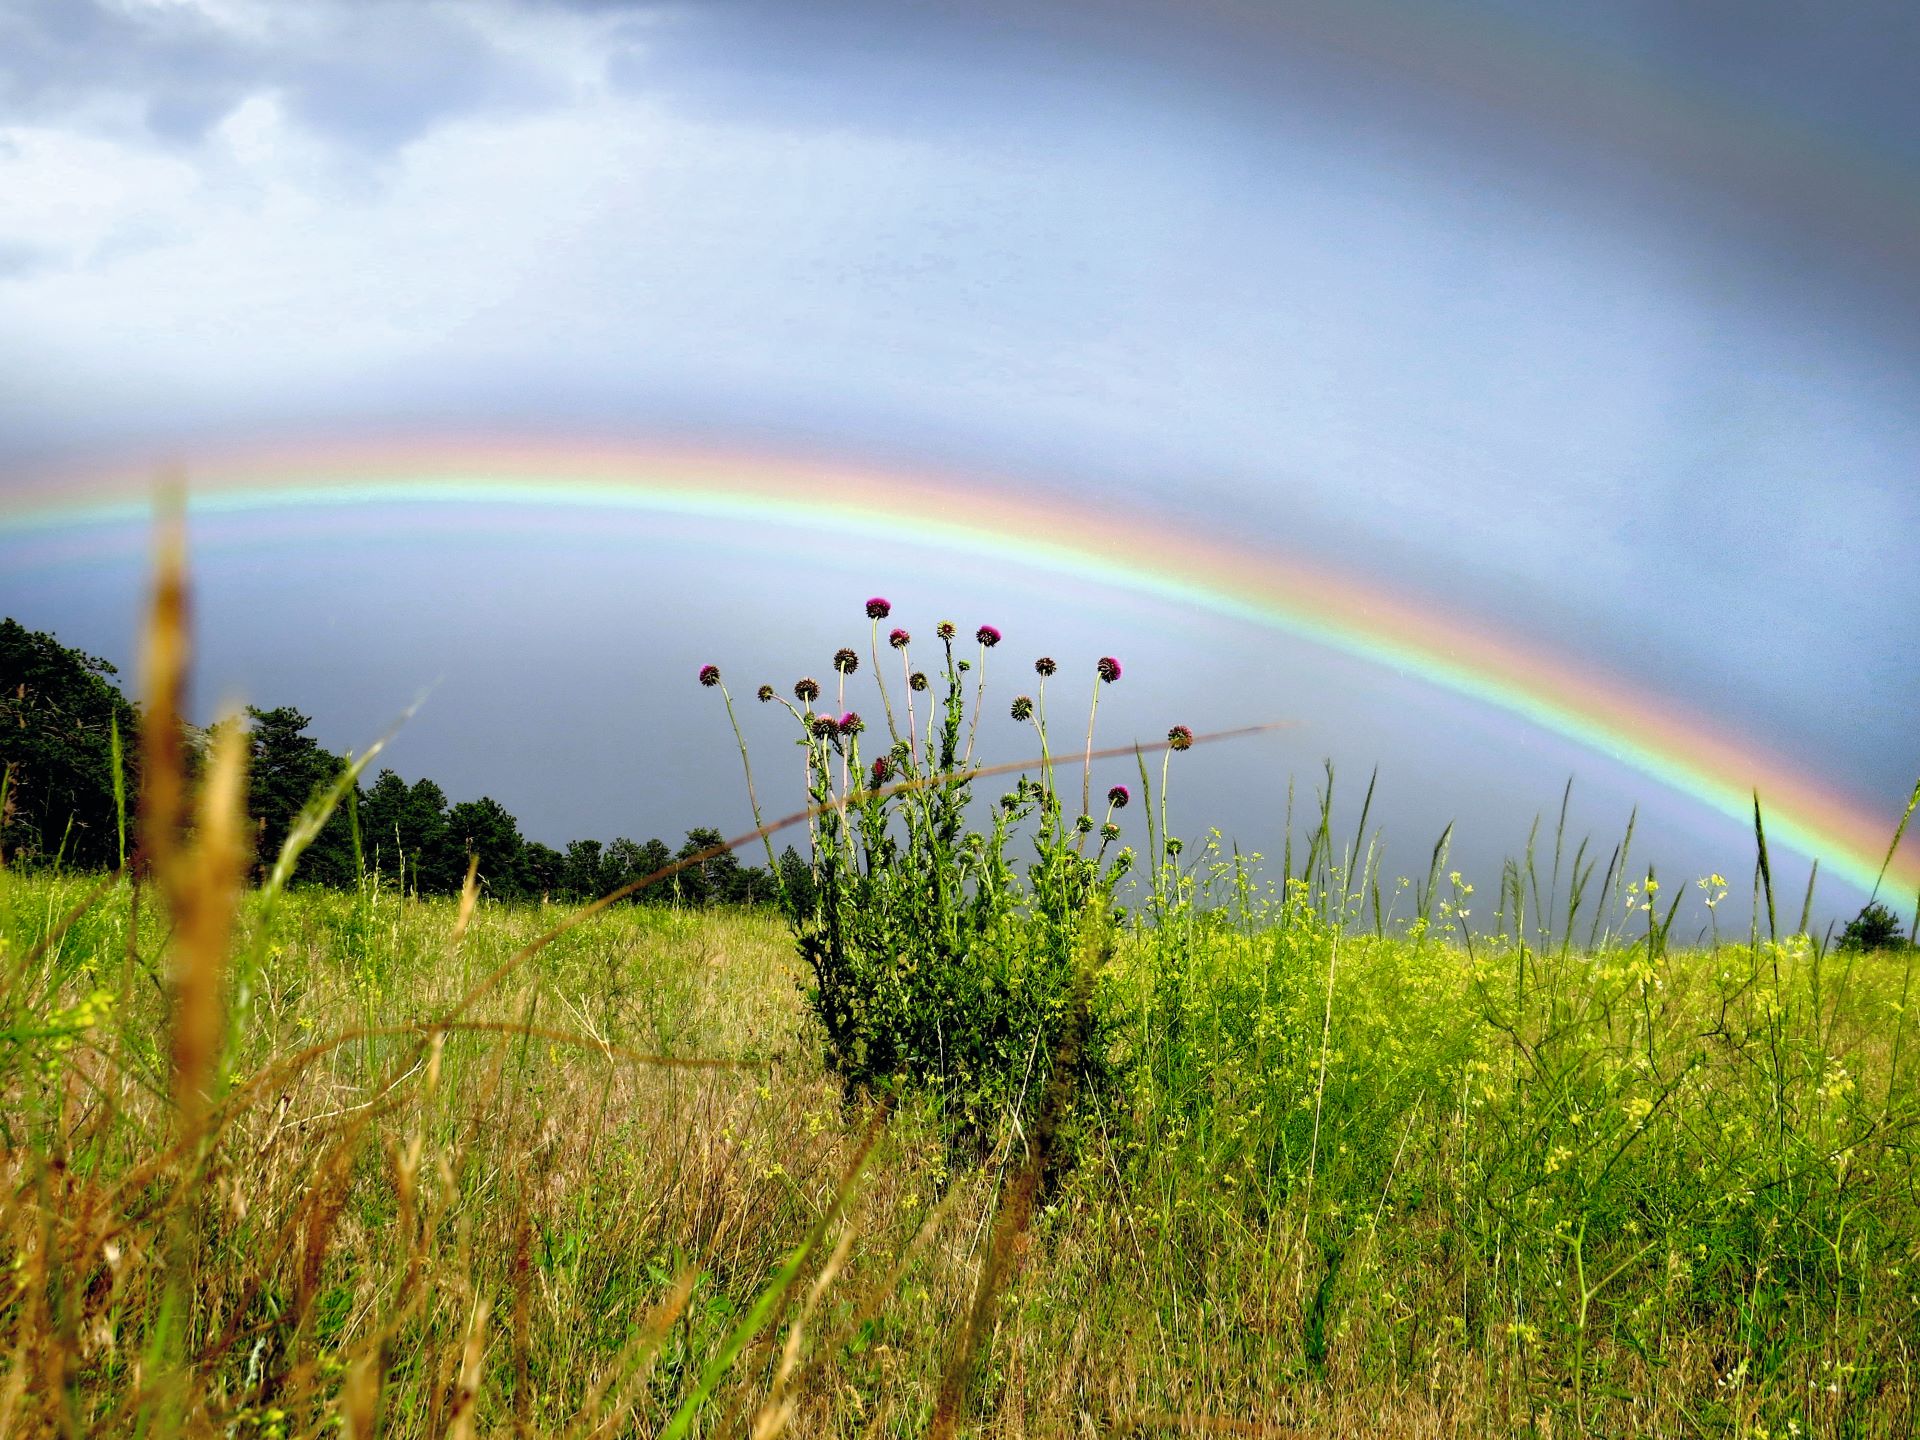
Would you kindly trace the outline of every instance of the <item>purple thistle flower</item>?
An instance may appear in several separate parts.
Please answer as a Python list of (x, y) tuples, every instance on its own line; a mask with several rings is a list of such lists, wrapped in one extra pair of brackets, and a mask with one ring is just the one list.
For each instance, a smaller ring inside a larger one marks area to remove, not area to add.
[(1101, 657), (1097, 664), (1097, 672), (1100, 680), (1109, 684), (1118, 680), (1123, 672), (1120, 662), (1112, 656)]
[(1170, 749), (1177, 751), (1184, 751), (1190, 748), (1194, 742), (1194, 735), (1190, 728), (1184, 725), (1175, 725), (1168, 732), (1167, 737)]
[(797, 699), (804, 703), (809, 704), (820, 695), (820, 687), (818, 682), (811, 678), (803, 678), (794, 685), (794, 693)]
[(842, 715), (837, 722), (838, 731), (843, 735), (852, 735), (864, 729), (864, 723), (859, 715), (855, 712), (849, 711)]
[(983, 647), (991, 648), (999, 643), (1002, 637), (1000, 630), (996, 627), (991, 625), (983, 625), (976, 631), (976, 639)]
[(860, 658), (852, 648), (843, 647), (836, 651), (832, 661), (834, 669), (842, 674), (850, 674), (857, 670)]
[(702, 666), (698, 673), (699, 682), (702, 686), (710, 688), (719, 684), (721, 678), (719, 668), (715, 665), (710, 663)]
[(873, 761), (871, 769), (872, 784), (876, 787), (883, 785), (890, 779), (892, 772), (892, 763), (888, 756), (880, 756)]
[(1036, 673), (1043, 678), (1051, 676), (1056, 672), (1057, 668), (1056, 662), (1050, 657), (1043, 656), (1036, 660), (1034, 666)]
[(868, 599), (865, 605), (865, 610), (868, 617), (875, 620), (884, 619), (889, 616), (891, 608), (890, 602), (886, 598), (876, 596)]
[(1111, 806), (1116, 809), (1125, 808), (1130, 801), (1130, 793), (1125, 785), (1115, 785), (1109, 791), (1107, 797)]
[(889, 633), (888, 642), (891, 647), (897, 649), (905, 649), (910, 642), (910, 633), (902, 628), (895, 628)]
[(1030, 697), (1023, 695), (1017, 697), (1012, 701), (1011, 714), (1014, 720), (1024, 722), (1032, 717), (1034, 704)]
[(761, 703), (768, 703), (776, 698), (776, 692), (773, 686), (769, 684), (763, 684), (758, 687), (757, 698)]
[(922, 692), (928, 689), (929, 683), (928, 678), (924, 672), (913, 672), (909, 678), (909, 687), (916, 692)]
[(953, 639), (956, 633), (956, 628), (953, 622), (944, 620), (937, 625), (936, 630), (937, 636), (944, 641)]

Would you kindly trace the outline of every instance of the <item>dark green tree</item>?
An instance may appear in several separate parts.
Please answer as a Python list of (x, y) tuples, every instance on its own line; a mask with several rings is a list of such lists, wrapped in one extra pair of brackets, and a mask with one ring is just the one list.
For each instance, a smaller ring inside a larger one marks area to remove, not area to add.
[[(653, 837), (637, 848), (637, 862), (629, 879), (652, 875), (672, 864), (675, 858), (673, 853), (663, 841)], [(657, 883), (637, 893), (636, 898), (645, 903), (668, 903), (681, 893), (676, 887), (676, 881), (683, 877), (677, 876)]]
[(562, 893), (565, 858), (560, 852), (541, 842), (529, 840), (522, 842), (521, 867), (526, 893), (533, 898), (564, 898)]
[(582, 903), (596, 899), (615, 886), (608, 883), (609, 860), (599, 840), (585, 839), (570, 842), (566, 849), (558, 890), (565, 898)]
[[(740, 863), (732, 851), (723, 851), (687, 868), (675, 877), (683, 904), (708, 905), (734, 900), (740, 885)], [(724, 842), (724, 838), (718, 830), (706, 827), (697, 827), (687, 831), (685, 841), (674, 858), (684, 860)]]
[[(106, 661), (60, 645), (51, 634), (29, 631), (12, 619), (0, 620), (0, 775), (11, 771), (4, 811), (0, 811), (0, 849), (7, 859), (48, 859), (60, 854), (68, 864), (110, 866), (119, 860), (118, 815), (114, 798), (110, 734), (116, 718), (128, 754), (136, 744), (136, 714), (112, 680), (116, 668)], [(129, 774), (126, 788), (130, 808), (137, 788)]]
[[(325, 749), (305, 733), (311, 718), (289, 706), (265, 710), (250, 706), (249, 812), (256, 827), (256, 858), (263, 871), (275, 865), (295, 818), (315, 794), (333, 782), (349, 762)], [(321, 833), (300, 858), (294, 878), (337, 886), (350, 886), (357, 878), (348, 806), (342, 804), (333, 811)]]
[(1884, 904), (1872, 901), (1847, 925), (1838, 944), (1841, 949), (1852, 951), (1904, 950), (1908, 942), (1903, 935), (1899, 918)]
[(446, 824), (449, 841), (457, 854), (478, 856), (478, 876), (487, 893), (498, 899), (522, 898), (528, 891), (528, 878), (524, 869), (523, 842), (516, 820), (499, 802), (484, 796), (479, 800), (456, 804), (448, 811)]
[(810, 915), (815, 907), (815, 884), (811, 865), (789, 844), (781, 853), (777, 862), (780, 879), (789, 905), (799, 914)]

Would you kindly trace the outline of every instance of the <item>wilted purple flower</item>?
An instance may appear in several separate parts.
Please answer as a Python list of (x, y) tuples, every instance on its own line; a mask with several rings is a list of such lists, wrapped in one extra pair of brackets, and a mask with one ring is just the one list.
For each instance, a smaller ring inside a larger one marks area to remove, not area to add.
[(1168, 732), (1167, 737), (1170, 749), (1177, 751), (1184, 751), (1190, 748), (1194, 741), (1193, 733), (1190, 728), (1184, 725), (1175, 725)]
[(803, 678), (794, 685), (794, 693), (797, 699), (804, 703), (810, 703), (819, 697), (820, 689), (818, 682), (811, 678)]
[(835, 652), (833, 659), (833, 667), (842, 674), (851, 674), (858, 668), (859, 658), (857, 654), (852, 648), (843, 647)]
[(864, 729), (864, 723), (859, 715), (855, 712), (849, 711), (842, 715), (837, 722), (839, 732), (843, 735), (852, 735)]
[(984, 647), (991, 648), (999, 643), (1002, 637), (1001, 633), (996, 626), (988, 625), (983, 625), (976, 631), (976, 640)]
[(890, 779), (892, 772), (892, 761), (886, 756), (877, 757), (872, 763), (871, 770), (872, 785), (876, 787), (883, 785)]
[(910, 633), (902, 628), (895, 628), (889, 633), (888, 642), (893, 649), (905, 649), (910, 642)]
[(710, 688), (719, 684), (721, 678), (719, 668), (713, 664), (705, 664), (700, 668), (698, 676), (700, 685)]
[(936, 626), (936, 633), (943, 641), (953, 639), (956, 633), (956, 627), (952, 621), (943, 620)]
[(773, 686), (769, 684), (763, 684), (758, 687), (757, 693), (757, 699), (762, 703), (770, 702), (776, 698), (776, 692)]
[(1056, 662), (1050, 657), (1043, 656), (1036, 660), (1034, 666), (1036, 673), (1044, 678), (1053, 675), (1057, 669)]
[(876, 620), (888, 618), (891, 609), (890, 602), (882, 597), (873, 597), (866, 600), (865, 610), (868, 617)]
[(1111, 806), (1117, 809), (1126, 807), (1130, 799), (1130, 793), (1125, 785), (1115, 785), (1109, 791), (1107, 797)]
[(1016, 696), (1011, 705), (1011, 715), (1014, 720), (1024, 722), (1032, 717), (1034, 706), (1032, 699), (1026, 695)]
[(908, 683), (911, 689), (918, 692), (927, 690), (929, 683), (928, 678), (924, 672), (914, 672), (910, 675)]
[(1122, 670), (1120, 662), (1113, 657), (1107, 656), (1100, 659), (1097, 663), (1097, 670), (1100, 680), (1109, 683), (1114, 683), (1121, 676)]

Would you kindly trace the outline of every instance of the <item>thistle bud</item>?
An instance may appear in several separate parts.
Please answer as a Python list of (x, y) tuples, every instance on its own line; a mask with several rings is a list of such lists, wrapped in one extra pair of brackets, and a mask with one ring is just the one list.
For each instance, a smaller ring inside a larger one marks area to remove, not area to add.
[(1011, 716), (1015, 721), (1024, 722), (1030, 719), (1033, 713), (1034, 705), (1030, 697), (1022, 695), (1015, 697), (1011, 705)]
[(809, 704), (820, 695), (820, 687), (818, 682), (811, 678), (803, 678), (794, 685), (794, 693), (797, 699), (804, 703)]

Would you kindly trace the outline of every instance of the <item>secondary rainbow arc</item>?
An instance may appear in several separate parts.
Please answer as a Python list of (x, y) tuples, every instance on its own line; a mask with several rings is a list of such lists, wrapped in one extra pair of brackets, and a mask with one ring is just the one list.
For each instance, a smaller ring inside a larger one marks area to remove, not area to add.
[[(1273, 628), (1384, 665), (1510, 713), (1643, 774), (1728, 818), (1748, 822), (1756, 789), (1766, 810), (1770, 843), (1822, 861), (1823, 870), (1864, 891), (1873, 887), (1898, 817), (1897, 805), (1879, 816), (1771, 757), (1603, 674), (1440, 615), (1382, 589), (1310, 565), (1204, 535), (999, 490), (841, 465), (667, 448), (492, 441), (334, 445), (226, 457), (192, 470), (191, 510), (209, 515), (401, 503), (606, 508), (777, 525), (983, 554)], [(25, 535), (140, 521), (151, 509), (151, 478), (131, 470), (0, 491), (0, 534)], [(1904, 905), (1920, 890), (1920, 848), (1909, 841), (1888, 870), (1883, 894)]]

